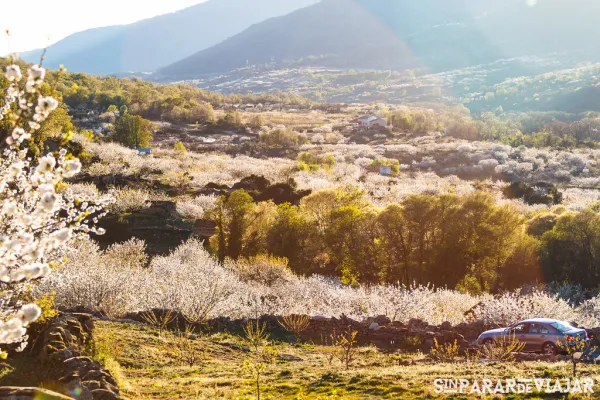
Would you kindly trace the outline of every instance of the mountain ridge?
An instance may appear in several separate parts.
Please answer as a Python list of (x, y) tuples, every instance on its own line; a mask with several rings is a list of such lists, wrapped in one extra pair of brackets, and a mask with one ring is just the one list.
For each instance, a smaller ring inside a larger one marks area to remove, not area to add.
[[(76, 33), (48, 47), (45, 63), (49, 68), (58, 68), (61, 64), (71, 71), (105, 75), (128, 72), (149, 72), (219, 43), (223, 40), (240, 32), (252, 25), (274, 16), (284, 15), (299, 8), (314, 4), (317, 0), (259, 0), (208, 0), (208, 1), (174, 12), (139, 21), (132, 24), (98, 28)], [(42, 49), (24, 53), (20, 56), (27, 62), (38, 62)]]
[(587, 0), (543, 0), (534, 5), (521, 0), (492, 0), (484, 2), (473, 0), (421, 0), (417, 2), (406, 0), (324, 0), (318, 3), (282, 16), (263, 21), (216, 45), (158, 70), (156, 75), (175, 79), (222, 73), (251, 65), (256, 65), (312, 58), (311, 66), (324, 66), (338, 68), (397, 69), (427, 67), (434, 71), (442, 71), (471, 66), (500, 59), (542, 53), (581, 50), (600, 58), (594, 39), (600, 32), (592, 17), (600, 11), (600, 3)]

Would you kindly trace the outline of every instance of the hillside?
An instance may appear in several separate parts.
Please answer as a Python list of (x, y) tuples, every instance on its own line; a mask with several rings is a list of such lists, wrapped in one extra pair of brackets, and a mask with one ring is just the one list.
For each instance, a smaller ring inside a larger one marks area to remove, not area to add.
[(563, 0), (545, 0), (536, 4), (519, 0), (481, 2), (473, 0), (457, 0), (453, 1), (431, 0), (415, 2), (407, 0), (327, 0), (285, 16), (264, 21), (217, 45), (160, 70), (158, 75), (176, 78), (198, 77), (204, 74), (220, 73), (251, 65), (288, 62), (303, 65), (343, 68), (397, 69), (425, 67), (437, 72), (476, 65), (501, 59), (529, 55), (566, 52), (587, 61), (599, 58), (593, 42), (599, 31), (592, 18), (600, 9), (600, 4), (586, 0), (567, 1)]
[[(48, 48), (45, 64), (50, 68), (58, 68), (61, 64), (71, 71), (99, 74), (109, 74), (133, 71), (140, 72), (151, 71), (214, 45), (229, 37), (242, 31), (251, 25), (272, 17), (283, 15), (302, 7), (312, 4), (318, 0), (262, 0), (258, 2), (251, 0), (211, 0), (174, 13), (159, 16), (129, 25), (94, 29), (74, 34)], [(37, 62), (41, 53), (41, 49), (21, 54), (24, 61)]]

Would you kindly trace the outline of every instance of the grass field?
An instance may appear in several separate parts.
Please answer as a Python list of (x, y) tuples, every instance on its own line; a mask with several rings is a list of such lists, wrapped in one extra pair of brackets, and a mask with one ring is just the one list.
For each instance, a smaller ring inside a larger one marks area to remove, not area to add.
[[(330, 364), (328, 358), (333, 348), (308, 344), (272, 343), (279, 352), (278, 361), (267, 366), (261, 378), (261, 399), (399, 399), (470, 398), (466, 395), (439, 396), (435, 392), (434, 380), (438, 378), (486, 379), (531, 378), (569, 378), (572, 366), (568, 363), (487, 363), (467, 362), (435, 364), (420, 354), (387, 355), (374, 348), (361, 348), (349, 370), (337, 359)], [(256, 399), (255, 381), (246, 373), (244, 362), (256, 355), (246, 346), (243, 338), (226, 334), (214, 334), (191, 340), (191, 349), (201, 354), (201, 361), (192, 367), (179, 357), (176, 337), (143, 325), (98, 321), (96, 327), (99, 351), (95, 355), (103, 360), (119, 381), (123, 395), (130, 399)], [(600, 383), (600, 368), (583, 364), (579, 369), (579, 378), (591, 378)], [(515, 394), (504, 398), (566, 398), (561, 395)]]

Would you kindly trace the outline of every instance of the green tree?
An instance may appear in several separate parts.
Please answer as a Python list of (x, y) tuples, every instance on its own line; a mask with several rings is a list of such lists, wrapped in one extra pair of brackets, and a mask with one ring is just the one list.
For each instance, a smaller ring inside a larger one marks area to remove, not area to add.
[(151, 122), (137, 115), (131, 115), (126, 113), (120, 117), (115, 125), (114, 139), (118, 142), (130, 148), (147, 148), (149, 145), (153, 137), (151, 132), (152, 126)]
[(374, 284), (379, 282), (379, 268), (376, 262), (376, 249), (374, 239), (374, 231), (375, 215), (372, 210), (362, 208), (358, 205), (348, 205), (334, 209), (330, 216), (330, 223), (324, 235), (324, 240), (327, 246), (328, 254), (332, 265), (341, 277), (343, 282), (349, 284), (357, 284), (361, 282)]
[(413, 250), (411, 233), (408, 228), (403, 209), (399, 204), (392, 204), (385, 208), (378, 216), (378, 222), (379, 236), (378, 243), (380, 247), (380, 261), (382, 265), (382, 280), (388, 283), (395, 283), (410, 286), (410, 262)]
[(307, 275), (316, 272), (312, 269), (313, 259), (316, 256), (318, 248), (316, 245), (319, 241), (318, 233), (315, 228), (315, 225), (309, 222), (301, 212), (299, 207), (286, 203), (278, 206), (277, 214), (273, 223), (268, 229), (267, 240), (267, 247), (270, 253), (277, 257), (283, 257), (288, 259), (291, 270), (297, 274)]
[(216, 207), (209, 214), (216, 224), (217, 231), (210, 241), (211, 247), (217, 255), (220, 262), (223, 263), (227, 257), (236, 260), (241, 256), (244, 245), (244, 235), (249, 223), (250, 212), (253, 205), (253, 199), (245, 190), (240, 189), (231, 193), (229, 197), (222, 196), (217, 201)]
[(584, 288), (596, 288), (600, 283), (600, 216), (590, 209), (578, 213), (572, 212), (561, 215), (551, 231), (544, 233), (541, 239), (541, 255), (543, 272), (547, 281), (580, 283)]

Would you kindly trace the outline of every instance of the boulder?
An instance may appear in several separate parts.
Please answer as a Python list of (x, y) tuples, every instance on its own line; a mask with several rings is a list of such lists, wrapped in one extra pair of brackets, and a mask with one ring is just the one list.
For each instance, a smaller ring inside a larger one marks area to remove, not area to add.
[(446, 321), (447, 322), (443, 322), (440, 326), (440, 329), (443, 330), (448, 330), (452, 329), (452, 326), (450, 322)]
[(271, 185), (271, 182), (262, 176), (253, 175), (243, 178), (242, 180), (233, 185), (232, 189), (234, 190), (243, 189), (248, 192), (256, 191), (257, 192), (261, 192)]
[(433, 339), (427, 339), (423, 341), (420, 348), (421, 352), (422, 352), (425, 354), (429, 353), (434, 346), (434, 342)]
[(278, 183), (265, 188), (262, 192), (254, 197), (254, 200), (258, 202), (271, 201), (278, 205), (286, 203), (290, 203), (295, 205), (299, 204), (300, 200), (312, 193), (310, 190), (300, 191), (296, 192), (294, 188), (289, 183)]
[(381, 328), (377, 322), (373, 322), (369, 325), (369, 329), (372, 330), (379, 330)]
[(386, 326), (390, 324), (391, 324), (391, 320), (389, 317), (382, 315), (380, 315), (375, 318), (375, 322), (376, 322), (381, 326)]

